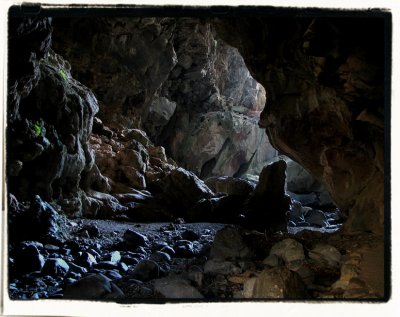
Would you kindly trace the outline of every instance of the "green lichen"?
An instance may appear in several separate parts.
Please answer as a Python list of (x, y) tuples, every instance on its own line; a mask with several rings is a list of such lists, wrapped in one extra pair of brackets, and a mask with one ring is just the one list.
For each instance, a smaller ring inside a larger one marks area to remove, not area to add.
[(33, 125), (33, 127), (35, 131), (36, 136), (39, 136), (40, 135), (42, 131), (42, 127), (40, 122), (38, 121), (36, 121)]
[(67, 79), (67, 75), (63, 69), (59, 69), (59, 74), (63, 79), (65, 82)]

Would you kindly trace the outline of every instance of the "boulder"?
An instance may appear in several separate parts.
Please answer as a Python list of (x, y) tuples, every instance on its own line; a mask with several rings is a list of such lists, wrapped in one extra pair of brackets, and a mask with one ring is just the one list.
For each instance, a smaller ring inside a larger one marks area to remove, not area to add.
[(45, 275), (49, 275), (54, 277), (61, 276), (65, 276), (68, 272), (70, 268), (69, 266), (63, 259), (59, 258), (51, 258), (47, 259), (42, 269), (42, 273)]
[(335, 247), (327, 244), (317, 244), (313, 249), (308, 252), (308, 256), (315, 261), (321, 265), (324, 266), (336, 268), (340, 266), (341, 262), (342, 255), (341, 254)]
[(287, 196), (285, 190), (286, 164), (284, 160), (279, 160), (264, 167), (260, 175), (258, 184), (254, 190), (249, 196), (245, 204), (245, 216), (247, 221), (250, 226), (263, 230), (267, 228), (274, 229), (286, 230), (287, 217), (286, 216), (290, 209), (291, 204), (291, 200), (289, 196)]
[(275, 268), (267, 269), (261, 272), (254, 281), (254, 285), (251, 294), (251, 298), (260, 299), (264, 299), (268, 298), (273, 299), (307, 299), (309, 296), (305, 288), (301, 278), (298, 274), (284, 267), (277, 267)]
[(161, 199), (170, 206), (181, 211), (189, 208), (202, 198), (210, 198), (213, 196), (213, 192), (207, 187), (203, 181), (198, 178), (195, 174), (182, 168), (177, 168), (172, 171), (165, 177), (158, 182), (158, 187), (162, 189)]
[(223, 260), (228, 259), (243, 259), (250, 258), (254, 256), (253, 252), (252, 252), (244, 241), (243, 237), (244, 233), (241, 229), (234, 227), (227, 226), (216, 233), (210, 252), (210, 258)]
[(141, 246), (147, 246), (148, 242), (148, 238), (145, 236), (131, 229), (127, 229), (123, 235), (124, 241), (128, 246), (134, 249)]
[(227, 195), (233, 195), (246, 196), (253, 191), (255, 186), (249, 182), (243, 179), (225, 176), (218, 177), (211, 177), (206, 180), (205, 183), (210, 189), (216, 193), (218, 192), (223, 193)]
[(119, 299), (124, 298), (124, 294), (121, 289), (117, 286), (107, 277), (102, 274), (91, 274), (75, 282), (66, 286), (64, 293), (64, 298), (69, 299)]
[(41, 271), (45, 263), (44, 257), (40, 253), (38, 249), (35, 245), (30, 244), (23, 247), (17, 253), (15, 259), (15, 268), (18, 272), (23, 273), (28, 273), (36, 271)]
[(156, 293), (160, 294), (163, 298), (180, 299), (203, 299), (204, 297), (195, 287), (191, 286), (189, 281), (185, 279), (178, 277), (165, 277), (167, 278), (157, 279), (154, 282), (154, 289)]
[(303, 245), (295, 240), (290, 238), (285, 239), (273, 245), (270, 251), (270, 256), (275, 255), (281, 258), (285, 263), (285, 265), (291, 269), (300, 266), (305, 259), (305, 253), (304, 255)]

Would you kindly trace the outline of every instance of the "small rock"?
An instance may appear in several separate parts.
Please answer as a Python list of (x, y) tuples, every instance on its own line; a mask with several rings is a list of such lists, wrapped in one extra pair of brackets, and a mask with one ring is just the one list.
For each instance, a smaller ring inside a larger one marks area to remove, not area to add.
[(198, 240), (200, 238), (198, 234), (192, 230), (188, 229), (181, 233), (182, 239), (192, 241)]
[(18, 252), (15, 259), (15, 266), (18, 272), (23, 273), (27, 273), (36, 271), (40, 271), (43, 267), (45, 263), (44, 257), (40, 253), (36, 246), (32, 244), (27, 246)]
[(151, 255), (150, 258), (152, 260), (156, 262), (170, 262), (171, 260), (171, 256), (167, 253), (159, 251), (157, 251)]
[(87, 273), (87, 269), (81, 266), (79, 266), (73, 263), (71, 263), (69, 264), (70, 268), (70, 271), (73, 272), (81, 274), (83, 274)]
[(62, 259), (61, 258), (58, 258), (54, 259), (47, 259), (43, 267), (42, 272), (43, 274), (47, 274), (54, 277), (57, 276), (64, 276), (68, 273), (69, 269), (69, 265)]
[(127, 264), (128, 265), (134, 265), (138, 264), (140, 260), (137, 258), (126, 255), (127, 256), (123, 256), (122, 259), (123, 263)]
[(71, 240), (66, 242), (64, 247), (67, 249), (69, 249), (74, 253), (76, 253), (80, 251), (81, 249), (81, 247), (78, 242)]
[(304, 299), (309, 297), (306, 291), (300, 276), (296, 273), (291, 271), (285, 267), (277, 267), (275, 268), (269, 269), (262, 271), (256, 279), (253, 289), (251, 298), (271, 298), (300, 299)]
[(95, 225), (87, 225), (82, 228), (88, 232), (90, 237), (92, 238), (96, 238), (100, 237), (100, 232), (99, 228)]
[(293, 239), (289, 238), (277, 243), (272, 247), (270, 251), (270, 255), (275, 255), (283, 259), (286, 265), (296, 264), (300, 264), (305, 258), (304, 252), (302, 244)]
[(162, 246), (161, 252), (163, 252), (169, 254), (170, 256), (174, 256), (175, 254), (175, 252), (173, 248), (169, 246), (164, 246), (163, 248)]
[(118, 271), (114, 270), (106, 270), (105, 273), (106, 276), (113, 280), (120, 279), (122, 278), (122, 276)]
[(321, 227), (325, 227), (329, 226), (325, 213), (320, 210), (319, 210), (306, 207), (304, 208), (303, 208), (304, 217), (305, 221), (309, 223), (314, 226)]
[(212, 275), (221, 274), (225, 275), (228, 274), (240, 274), (243, 270), (233, 262), (214, 259), (213, 259), (206, 261), (204, 268), (204, 273), (209, 274), (214, 274)]
[(143, 260), (137, 264), (132, 274), (134, 278), (143, 281), (147, 281), (158, 277), (159, 275), (159, 267), (156, 262), (149, 260)]
[(91, 274), (74, 283), (66, 286), (64, 294), (64, 298), (77, 299), (100, 299), (123, 298), (124, 294), (109, 278), (101, 274)]
[(136, 248), (142, 246), (142, 247), (147, 246), (148, 242), (148, 241), (147, 237), (133, 230), (129, 229), (127, 229), (123, 237), (126, 244), (133, 248)]
[(341, 260), (341, 253), (334, 247), (330, 245), (324, 244), (317, 244), (308, 254), (310, 258), (320, 263), (321, 264), (326, 265), (329, 267), (339, 267)]
[(118, 264), (114, 262), (110, 261), (103, 261), (94, 265), (95, 268), (98, 269), (105, 269), (107, 270), (118, 269)]
[(254, 256), (253, 252), (250, 250), (243, 240), (242, 236), (243, 232), (238, 228), (227, 226), (216, 233), (214, 241), (210, 251), (210, 258), (227, 259), (246, 258), (250, 258)]
[(265, 264), (271, 267), (275, 267), (284, 265), (284, 263), (281, 257), (280, 257), (275, 254), (271, 254), (263, 260), (263, 264)]
[(175, 244), (174, 246), (175, 254), (176, 257), (186, 258), (190, 258), (195, 256), (195, 252), (193, 242), (186, 240), (178, 240)]
[(81, 266), (85, 267), (89, 267), (89, 268), (96, 264), (97, 262), (94, 256), (88, 252), (82, 252), (78, 257), (76, 260), (76, 263)]
[(125, 262), (120, 262), (119, 265), (120, 270), (124, 272), (127, 272), (129, 269), (127, 265), (128, 264), (123, 263)]
[(106, 255), (103, 259), (106, 261), (110, 261), (115, 263), (119, 263), (121, 260), (121, 255), (119, 251), (112, 251), (110, 254)]
[(165, 298), (184, 299), (201, 299), (205, 297), (186, 280), (178, 277), (165, 277), (167, 278), (158, 279), (154, 281), (154, 287), (155, 291)]

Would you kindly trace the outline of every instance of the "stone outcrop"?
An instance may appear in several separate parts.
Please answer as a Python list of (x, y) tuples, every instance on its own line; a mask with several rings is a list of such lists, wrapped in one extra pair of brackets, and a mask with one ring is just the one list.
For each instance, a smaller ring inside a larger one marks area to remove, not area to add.
[(267, 90), (267, 104), (261, 116), (260, 125), (265, 128), (273, 146), (302, 165), (317, 179), (323, 182), (339, 207), (349, 212), (349, 217), (347, 225), (350, 230), (382, 230), (384, 215), (384, 158), (383, 154), (384, 100), (383, 90), (384, 80), (384, 52), (383, 48), (384, 30), (383, 19), (361, 19), (356, 22), (338, 18), (306, 20), (289, 18), (256, 18), (248, 19), (243, 17), (232, 19), (219, 19), (216, 24), (219, 35), (231, 45), (239, 49), (251, 73)]
[[(10, 37), (10, 61), (9, 95), (8, 117), (9, 123), (7, 131), (7, 154), (9, 190), (22, 200), (28, 200), (37, 194), (46, 200), (59, 200), (66, 210), (71, 209), (73, 213), (79, 214), (81, 210), (79, 182), (80, 184), (82, 173), (91, 169), (94, 162), (93, 155), (87, 142), (92, 129), (93, 118), (98, 110), (97, 100), (91, 91), (73, 78), (70, 73), (70, 65), (60, 56), (50, 50), (51, 28), (49, 19), (12, 19), (11, 23), (14, 27)], [(25, 44), (30, 40), (34, 41), (29, 45)]]
[(276, 150), (271, 147), (265, 134), (258, 126), (259, 115), (265, 104), (265, 89), (251, 77), (238, 51), (227, 45), (216, 36), (210, 23), (194, 18), (99, 18), (83, 19), (54, 20), (54, 47), (72, 63), (74, 76), (93, 89), (100, 103), (99, 118), (111, 127), (144, 129), (156, 144), (164, 146), (169, 154), (183, 167), (193, 171), (203, 178), (214, 175), (240, 176), (248, 173), (256, 175), (262, 170), (263, 162), (276, 156)]

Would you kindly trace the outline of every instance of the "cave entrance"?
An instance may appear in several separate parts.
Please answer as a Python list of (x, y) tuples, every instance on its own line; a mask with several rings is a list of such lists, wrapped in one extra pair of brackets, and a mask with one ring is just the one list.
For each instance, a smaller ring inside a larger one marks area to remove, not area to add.
[[(59, 298), (80, 299), (186, 299), (297, 298), (370, 298), (375, 295), (357, 275), (358, 247), (353, 245), (352, 240), (326, 234), (339, 230), (344, 217), (333, 203), (325, 188), (297, 163), (279, 153), (272, 147), (264, 130), (257, 126), (267, 98), (265, 88), (252, 77), (237, 49), (225, 43), (218, 35), (210, 21), (196, 18), (56, 18), (10, 19), (11, 36), (10, 73), (17, 84), (10, 88), (9, 134), (15, 142), (7, 141), (10, 227), (19, 229), (10, 231), (10, 296), (15, 299)], [(350, 267), (351, 277), (340, 269)], [(30, 39), (35, 45), (24, 45)]]

